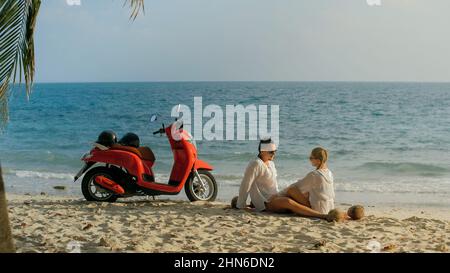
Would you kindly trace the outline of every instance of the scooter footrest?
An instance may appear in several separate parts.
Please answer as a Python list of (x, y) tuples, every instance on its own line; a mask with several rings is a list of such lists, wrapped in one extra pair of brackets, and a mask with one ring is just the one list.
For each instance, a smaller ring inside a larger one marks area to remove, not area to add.
[(155, 180), (154, 176), (146, 174), (143, 174), (143, 180), (147, 182), (155, 182)]
[(168, 185), (172, 186), (176, 186), (180, 185), (181, 182), (180, 181), (170, 180), (168, 183)]

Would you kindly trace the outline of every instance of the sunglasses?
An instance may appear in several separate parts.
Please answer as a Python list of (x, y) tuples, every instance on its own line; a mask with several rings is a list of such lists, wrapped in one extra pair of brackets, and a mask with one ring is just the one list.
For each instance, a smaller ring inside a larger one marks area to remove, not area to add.
[(310, 160), (317, 159), (311, 156), (309, 158)]
[(269, 154), (274, 155), (276, 152), (277, 151), (268, 151)]

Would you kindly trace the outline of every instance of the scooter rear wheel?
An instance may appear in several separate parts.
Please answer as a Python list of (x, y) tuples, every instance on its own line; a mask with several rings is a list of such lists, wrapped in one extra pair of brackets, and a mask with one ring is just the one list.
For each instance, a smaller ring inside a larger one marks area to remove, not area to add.
[(188, 198), (191, 202), (196, 201), (213, 201), (217, 198), (218, 188), (217, 183), (213, 175), (209, 171), (205, 170), (197, 170), (200, 177), (205, 184), (205, 189), (202, 188), (199, 179), (193, 173), (188, 180), (185, 185), (185, 192)]
[(111, 192), (98, 186), (94, 183), (96, 176), (103, 176), (108, 178), (114, 180), (115, 176), (114, 171), (106, 167), (96, 167), (87, 172), (84, 176), (81, 185), (83, 195), (87, 201), (106, 202), (114, 202), (117, 200), (118, 196)]

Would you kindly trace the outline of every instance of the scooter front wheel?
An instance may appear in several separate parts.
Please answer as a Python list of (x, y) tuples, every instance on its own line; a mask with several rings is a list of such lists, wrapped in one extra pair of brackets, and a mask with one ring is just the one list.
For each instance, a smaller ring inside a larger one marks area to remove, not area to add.
[(198, 178), (193, 172), (188, 180), (185, 185), (185, 192), (188, 198), (191, 202), (196, 201), (213, 201), (217, 198), (218, 188), (217, 183), (213, 175), (209, 171), (205, 170), (198, 170)]

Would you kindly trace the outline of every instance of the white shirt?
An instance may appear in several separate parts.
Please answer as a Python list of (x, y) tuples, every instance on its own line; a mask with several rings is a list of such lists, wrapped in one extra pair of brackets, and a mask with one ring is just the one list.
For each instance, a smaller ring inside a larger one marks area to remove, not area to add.
[(257, 211), (263, 211), (265, 208), (265, 202), (269, 201), (270, 197), (278, 193), (277, 173), (275, 165), (271, 160), (267, 166), (258, 156), (257, 158), (251, 161), (248, 165), (241, 183), (237, 204), (237, 208), (246, 208), (248, 195), (250, 195), (251, 201)]
[[(331, 210), (334, 209), (334, 200), (335, 196), (334, 187), (334, 180), (332, 172), (328, 169), (318, 169), (320, 170), (315, 170), (309, 173), (302, 179), (300, 179), (295, 183), (291, 185), (296, 187), (303, 193), (308, 193), (311, 206), (311, 208), (321, 213), (326, 214)], [(285, 189), (282, 194), (286, 192)]]

